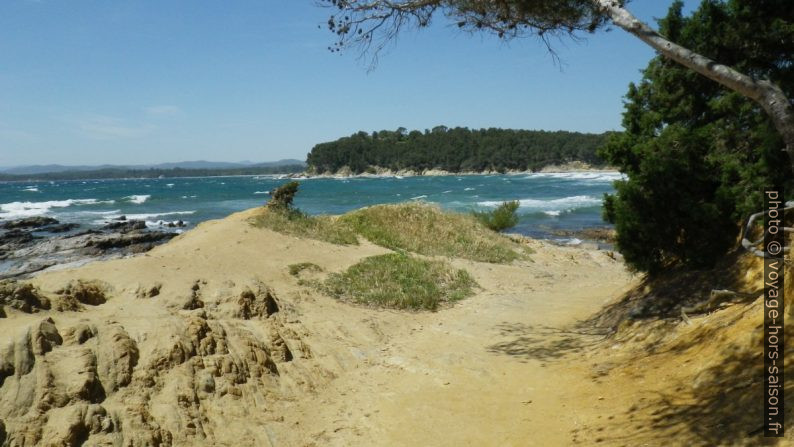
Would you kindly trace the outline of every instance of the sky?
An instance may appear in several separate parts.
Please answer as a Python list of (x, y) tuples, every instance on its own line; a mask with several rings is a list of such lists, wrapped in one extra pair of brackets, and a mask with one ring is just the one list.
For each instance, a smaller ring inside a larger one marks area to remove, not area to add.
[[(535, 38), (504, 42), (493, 36), (465, 33), (439, 15), (428, 29), (404, 32), (382, 52), (374, 69), (355, 49), (333, 54), (327, 49), (334, 37), (324, 26), (331, 11), (318, 6), (314, 0), (149, 0), (127, 1), (85, 0), (1, 0), (0, 5), (0, 167), (36, 164), (141, 164), (191, 160), (232, 161), (268, 161), (289, 158), (303, 159), (315, 144), (358, 132), (401, 128), (425, 130), (438, 125), (602, 132), (619, 129), (627, 85), (641, 78), (640, 71), (655, 54), (649, 47), (620, 29), (588, 35), (585, 41), (562, 40), (553, 44), (562, 62), (557, 64)], [(652, 22), (666, 13), (670, 1), (634, 0), (628, 8), (641, 19)]]

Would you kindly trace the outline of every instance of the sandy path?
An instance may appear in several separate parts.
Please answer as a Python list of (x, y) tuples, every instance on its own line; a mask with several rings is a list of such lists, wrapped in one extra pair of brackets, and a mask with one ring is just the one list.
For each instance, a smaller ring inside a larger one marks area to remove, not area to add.
[[(287, 445), (338, 445), (539, 446), (568, 445), (576, 440), (574, 431), (583, 422), (607, 414), (595, 388), (589, 387), (585, 396), (578, 385), (590, 382), (591, 369), (572, 355), (571, 337), (560, 333), (619, 294), (632, 280), (622, 267), (601, 253), (536, 244), (535, 262), (522, 266), (503, 266), (457, 261), (457, 265), (472, 272), (484, 290), (476, 296), (441, 312), (409, 314), (344, 307), (338, 317), (347, 321), (342, 330), (369, 334), (348, 339), (349, 350), (358, 361), (314, 399), (285, 410), (287, 420), (295, 424), (294, 435), (283, 438)], [(334, 321), (334, 310), (323, 309), (325, 321)], [(586, 342), (588, 337), (577, 337), (577, 343)]]

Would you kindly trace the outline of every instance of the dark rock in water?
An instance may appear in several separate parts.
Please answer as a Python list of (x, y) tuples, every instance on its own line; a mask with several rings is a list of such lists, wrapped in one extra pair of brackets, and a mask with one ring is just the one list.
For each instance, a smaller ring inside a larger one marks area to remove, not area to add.
[(41, 228), (42, 231), (46, 231), (52, 233), (59, 233), (66, 232), (70, 231), (79, 227), (80, 225), (76, 223), (66, 223), (60, 224), (47, 226)]
[(126, 221), (127, 219), (125, 215), (121, 215), (123, 216), (119, 216), (116, 220), (121, 221)]
[(28, 260), (21, 263), (10, 269), (0, 273), (0, 280), (8, 278), (20, 277), (21, 276), (26, 275), (40, 271), (50, 267), (56, 264), (57, 262), (39, 259), (34, 259), (32, 260)]
[(15, 229), (6, 232), (0, 235), (0, 259), (4, 259), (17, 250), (30, 244), (35, 239), (39, 239), (27, 231)]
[(48, 225), (58, 224), (60, 222), (55, 219), (50, 217), (38, 216), (24, 218), (6, 222), (2, 224), (2, 228), (7, 229), (30, 228), (39, 228)]
[(72, 237), (76, 237), (89, 235), (104, 234), (103, 232), (98, 230), (92, 229), (88, 229), (76, 233), (72, 235)]
[(157, 245), (165, 242), (176, 236), (177, 232), (167, 231), (149, 231), (143, 220), (130, 220), (111, 221), (101, 229), (88, 228), (81, 231), (71, 231), (80, 226), (75, 223), (59, 223), (53, 220), (26, 220), (26, 225), (38, 225), (54, 221), (55, 223), (34, 227), (26, 227), (4, 230), (0, 222), (0, 279), (26, 277), (55, 265), (69, 264), (78, 265), (92, 259), (100, 258), (105, 259), (145, 252)]
[(176, 233), (160, 232), (131, 232), (133, 233), (123, 234), (102, 239), (89, 241), (86, 245), (104, 250), (115, 248), (127, 247), (138, 244), (142, 244), (162, 242), (175, 237)]
[(125, 220), (123, 221), (111, 222), (102, 227), (102, 230), (110, 230), (122, 232), (129, 232), (129, 231), (145, 229), (146, 225), (144, 221), (138, 220)]
[(176, 226), (179, 227), (185, 227), (186, 225), (182, 220), (178, 220), (176, 223)]
[(31, 241), (35, 238), (30, 232), (18, 229), (14, 229), (6, 232), (0, 236), (0, 245), (13, 244), (17, 244), (26, 243)]

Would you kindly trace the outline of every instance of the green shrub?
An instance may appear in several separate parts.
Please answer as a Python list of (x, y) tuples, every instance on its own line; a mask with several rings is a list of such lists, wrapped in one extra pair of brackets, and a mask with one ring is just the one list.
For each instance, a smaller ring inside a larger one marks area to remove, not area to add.
[(292, 209), (293, 200), (298, 191), (299, 183), (295, 181), (291, 181), (273, 190), (271, 198), (267, 204), (268, 207), (272, 209), (282, 209), (287, 210)]
[(419, 309), (436, 310), (441, 303), (457, 301), (473, 294), (473, 288), (477, 286), (473, 278), (464, 270), (453, 268), (443, 261), (429, 261), (398, 253), (392, 253), (383, 255), (368, 257), (341, 273), (331, 273), (325, 281), (316, 285), (319, 289), (334, 297), (363, 304), (404, 309)]
[[(788, 191), (794, 190), (794, 179), (782, 140), (766, 114), (753, 102), (660, 55), (649, 62), (640, 81), (629, 85), (623, 117), (624, 132), (613, 135), (599, 153), (609, 164), (617, 167), (629, 177), (616, 183), (616, 193), (607, 196), (604, 205), (605, 218), (614, 224), (617, 232), (616, 244), (627, 263), (636, 270), (654, 272), (677, 266), (692, 269), (708, 268), (718, 262), (736, 244), (741, 222), (763, 207), (761, 190), (764, 186), (781, 185)], [(745, 72), (772, 79), (790, 97), (794, 90), (794, 78), (787, 74), (791, 69), (774, 61), (791, 60), (794, 45), (780, 45), (779, 32), (791, 24), (782, 19), (765, 27), (747, 27), (746, 23), (761, 23), (768, 18), (773, 4), (758, 2), (705, 2), (688, 17), (682, 15), (682, 2), (674, 2), (666, 17), (660, 20), (660, 32), (671, 40), (722, 61)], [(757, 43), (751, 52), (745, 48), (746, 42)]]
[(520, 205), (518, 201), (505, 201), (492, 211), (473, 211), (473, 215), (478, 221), (491, 230), (499, 232), (506, 229), (511, 228), (517, 225), (519, 219), (517, 214), (517, 210)]

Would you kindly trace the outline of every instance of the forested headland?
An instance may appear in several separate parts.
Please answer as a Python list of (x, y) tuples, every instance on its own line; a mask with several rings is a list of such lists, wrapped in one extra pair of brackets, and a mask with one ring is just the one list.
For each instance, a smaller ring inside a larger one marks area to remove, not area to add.
[(393, 131), (385, 130), (369, 133), (362, 131), (340, 139), (315, 145), (307, 157), (309, 171), (315, 173), (334, 173), (346, 167), (354, 174), (370, 172), (377, 168), (395, 171), (410, 170), (418, 172), (433, 169), (455, 172), (512, 171), (535, 171), (547, 166), (579, 161), (594, 166), (604, 166), (604, 161), (595, 153), (610, 133), (595, 134), (561, 131), (518, 130), (493, 128), (486, 129), (450, 128), (438, 126), (424, 132), (416, 130), (408, 131), (402, 127)]

